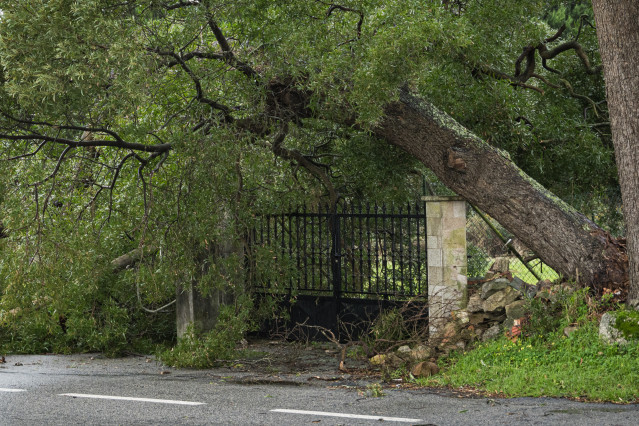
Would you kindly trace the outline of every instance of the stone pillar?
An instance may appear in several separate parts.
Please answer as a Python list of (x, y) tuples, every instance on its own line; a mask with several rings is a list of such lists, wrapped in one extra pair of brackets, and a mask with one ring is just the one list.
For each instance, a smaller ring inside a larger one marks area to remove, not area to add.
[(462, 197), (449, 197), (429, 196), (421, 198), (426, 202), (427, 234), (428, 292), (429, 314), (429, 331), (431, 338), (435, 337), (452, 318), (451, 312), (465, 307), (467, 303), (467, 264), (466, 241), (466, 203)]
[(220, 313), (220, 309), (225, 302), (225, 298), (224, 291), (220, 290), (211, 291), (205, 298), (194, 284), (179, 286), (177, 292), (176, 310), (177, 324), (177, 333), (178, 339), (183, 337), (187, 330), (188, 326), (192, 324), (196, 334), (201, 334), (212, 330), (216, 323)]
[[(218, 320), (221, 308), (225, 305), (233, 303), (233, 294), (228, 288), (214, 289), (208, 292), (206, 297), (199, 291), (198, 287), (197, 278), (190, 283), (182, 283), (177, 286), (176, 305), (177, 335), (178, 339), (183, 337), (189, 325), (193, 324), (194, 332), (199, 335), (206, 333), (212, 330), (215, 326)], [(242, 253), (237, 245), (227, 242), (225, 243), (216, 245), (212, 253), (205, 253), (201, 260), (205, 266), (202, 274), (208, 272), (208, 267), (205, 261), (207, 256), (210, 255), (215, 259), (224, 259), (234, 253)]]

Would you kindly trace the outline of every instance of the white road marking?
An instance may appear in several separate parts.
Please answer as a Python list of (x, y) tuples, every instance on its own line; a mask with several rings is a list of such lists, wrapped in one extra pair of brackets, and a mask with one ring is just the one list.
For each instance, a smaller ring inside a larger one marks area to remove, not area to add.
[(23, 389), (7, 388), (0, 388), (0, 392), (24, 392), (27, 390)]
[(119, 396), (101, 395), (81, 394), (69, 393), (64, 394), (58, 394), (61, 396), (67, 396), (81, 398), (103, 399), (114, 400), (121, 400), (143, 402), (161, 403), (165, 404), (188, 405), (206, 405), (206, 403), (199, 402), (185, 401), (174, 400), (154, 399), (148, 398), (126, 397)]
[(290, 409), (274, 409), (270, 412), (276, 412), (294, 414), (311, 415), (322, 416), (337, 417), (359, 419), (375, 420), (382, 421), (403, 422), (410, 423), (423, 422), (423, 419), (417, 419), (394, 417), (364, 415), (342, 413), (338, 413), (315, 411), (296, 410)]

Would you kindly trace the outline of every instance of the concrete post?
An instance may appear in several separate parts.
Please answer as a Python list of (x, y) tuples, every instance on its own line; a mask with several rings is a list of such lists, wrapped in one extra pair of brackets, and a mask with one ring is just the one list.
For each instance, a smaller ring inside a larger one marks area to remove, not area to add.
[(462, 197), (449, 197), (429, 196), (421, 198), (426, 202), (427, 236), (428, 292), (429, 314), (429, 331), (431, 339), (436, 336), (452, 318), (451, 312), (463, 308), (467, 303), (467, 269), (466, 236), (466, 203)]
[[(192, 324), (196, 334), (202, 334), (211, 331), (217, 323), (220, 313), (221, 308), (225, 305), (233, 302), (232, 292), (226, 288), (210, 290), (205, 298), (198, 289), (197, 280), (192, 282), (179, 284), (177, 289), (176, 302), (177, 335), (178, 339), (182, 338), (187, 330), (188, 326)], [(216, 245), (213, 254), (214, 258), (226, 258), (234, 252), (240, 253), (236, 245), (227, 242), (225, 243)]]
[(212, 330), (216, 323), (220, 313), (220, 309), (225, 302), (225, 292), (221, 290), (216, 290), (212, 291), (205, 298), (194, 284), (179, 286), (177, 292), (176, 310), (177, 324), (177, 335), (180, 340), (186, 333), (188, 326), (192, 324), (196, 334), (201, 334)]

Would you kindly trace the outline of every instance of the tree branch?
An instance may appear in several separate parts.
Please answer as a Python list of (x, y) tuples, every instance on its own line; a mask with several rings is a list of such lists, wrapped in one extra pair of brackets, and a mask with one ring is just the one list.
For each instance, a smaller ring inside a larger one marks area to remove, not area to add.
[(128, 149), (135, 151), (152, 152), (167, 152), (172, 149), (172, 144), (148, 145), (137, 143), (114, 140), (101, 140), (77, 141), (64, 138), (37, 134), (21, 135), (12, 135), (0, 133), (0, 139), (12, 140), (16, 141), (21, 140), (37, 140), (66, 145), (72, 148), (85, 147), (98, 147), (102, 146), (107, 147), (112, 147)]
[(331, 206), (336, 206), (339, 196), (328, 174), (323, 170), (321, 166), (312, 161), (296, 149), (288, 149), (282, 146), (288, 133), (288, 124), (283, 122), (281, 129), (275, 136), (272, 145), (272, 152), (277, 156), (284, 159), (294, 161), (307, 170), (317, 179), (321, 182), (328, 192)]
[(322, 4), (330, 6), (326, 14), (327, 19), (332, 15), (333, 11), (337, 10), (354, 13), (358, 14), (360, 18), (357, 24), (357, 39), (361, 38), (361, 30), (364, 19), (364, 13), (360, 10), (355, 9), (348, 7), (332, 3), (321, 2)]
[(165, 10), (172, 10), (185, 7), (194, 6), (200, 5), (200, 2), (196, 0), (192, 0), (188, 1), (180, 1), (176, 3), (170, 5), (166, 4), (162, 5)]
[(228, 64), (241, 72), (251, 79), (256, 80), (259, 78), (259, 74), (251, 67), (247, 64), (237, 59), (232, 50), (231, 47), (217, 23), (214, 19), (210, 11), (208, 8), (206, 13), (207, 17), (207, 20), (209, 27), (213, 33), (223, 53), (224, 61)]
[(221, 111), (226, 122), (233, 122), (234, 120), (230, 113), (230, 108), (204, 96), (204, 94), (200, 79), (185, 62), (181, 55), (172, 51), (165, 51), (155, 48), (157, 49), (147, 49), (150, 51), (156, 53), (161, 56), (165, 56), (172, 57), (182, 68), (194, 83), (196, 91), (196, 98), (199, 102), (210, 106), (213, 110), (217, 110)]

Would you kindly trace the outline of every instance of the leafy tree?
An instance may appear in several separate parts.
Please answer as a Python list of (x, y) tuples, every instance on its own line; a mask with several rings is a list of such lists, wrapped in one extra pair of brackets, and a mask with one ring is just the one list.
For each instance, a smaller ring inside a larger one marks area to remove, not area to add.
[[(511, 161), (561, 194), (603, 193), (617, 186), (603, 88), (593, 29), (580, 17), (578, 29), (552, 28), (541, 18), (558, 2), (378, 0), (331, 2), (320, 0), (271, 1), (156, 0), (117, 2), (90, 0), (82, 1), (0, 1), (0, 59), (4, 65), (0, 93), (0, 135), (6, 160), (3, 164), (3, 226), (9, 235), (4, 250), (40, 265), (42, 253), (33, 242), (64, 239), (69, 226), (109, 247), (111, 258), (140, 245), (159, 248), (156, 255), (142, 261), (136, 280), (144, 285), (146, 302), (161, 305), (176, 283), (199, 281), (212, 287), (234, 283), (220, 269), (201, 266), (215, 263), (220, 241), (242, 237), (256, 214), (296, 203), (335, 203), (338, 199), (408, 198), (420, 190), (423, 177), (432, 171), (441, 181), (500, 221), (555, 269), (589, 284), (623, 281), (625, 270), (623, 248), (603, 230), (541, 187)], [(88, 240), (68, 240), (77, 252)]]

